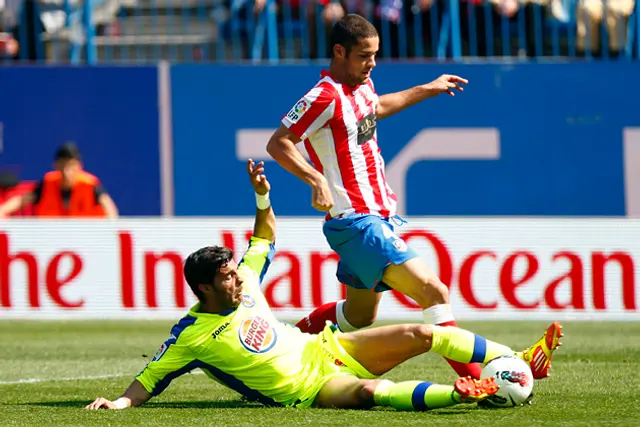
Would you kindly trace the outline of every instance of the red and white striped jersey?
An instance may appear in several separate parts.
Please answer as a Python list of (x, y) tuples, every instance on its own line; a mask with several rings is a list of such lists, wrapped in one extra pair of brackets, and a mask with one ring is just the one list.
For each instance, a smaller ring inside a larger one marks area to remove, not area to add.
[(282, 118), (282, 123), (294, 134), (304, 141), (305, 147), (315, 168), (325, 176), (329, 184), (335, 204), (329, 213), (329, 217), (353, 213), (372, 214), (388, 217), (396, 214), (396, 197), (386, 182), (384, 164), (377, 141), (375, 110), (379, 99), (370, 78), (367, 83), (353, 88), (335, 81), (328, 72), (323, 72), (320, 81)]

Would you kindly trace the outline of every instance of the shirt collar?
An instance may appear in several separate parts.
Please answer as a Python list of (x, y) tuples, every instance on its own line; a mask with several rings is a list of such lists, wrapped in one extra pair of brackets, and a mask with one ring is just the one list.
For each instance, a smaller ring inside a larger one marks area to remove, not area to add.
[(321, 73), (321, 77), (328, 77), (330, 78), (337, 83), (340, 83), (346, 93), (349, 94), (353, 93), (359, 89), (361, 85), (357, 85), (353, 87), (350, 86), (344, 83), (338, 82), (331, 73), (327, 70), (322, 70)]

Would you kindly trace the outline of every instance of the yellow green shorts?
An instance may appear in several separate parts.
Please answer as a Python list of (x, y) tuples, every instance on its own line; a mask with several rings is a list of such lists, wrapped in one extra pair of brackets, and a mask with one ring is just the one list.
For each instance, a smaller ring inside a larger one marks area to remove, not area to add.
[(378, 377), (370, 373), (345, 350), (339, 342), (338, 338), (341, 333), (335, 326), (328, 322), (324, 330), (307, 345), (303, 353), (304, 361), (309, 367), (305, 381), (305, 391), (294, 406), (303, 408), (313, 406), (316, 396), (329, 380), (338, 376), (351, 376), (364, 379), (374, 379)]

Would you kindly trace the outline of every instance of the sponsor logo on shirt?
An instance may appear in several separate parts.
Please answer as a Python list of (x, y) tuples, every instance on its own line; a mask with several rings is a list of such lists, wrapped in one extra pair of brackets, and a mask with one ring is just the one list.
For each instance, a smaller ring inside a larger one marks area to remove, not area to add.
[(296, 103), (286, 116), (291, 122), (296, 123), (309, 108), (310, 106), (309, 102), (304, 99), (302, 99)]
[(228, 322), (226, 322), (226, 323), (217, 328), (212, 334), (213, 339), (217, 339), (218, 336), (228, 327), (230, 323)]
[(366, 143), (372, 139), (374, 134), (376, 130), (376, 115), (373, 113), (364, 117), (357, 123), (358, 129), (358, 136), (357, 141), (358, 145), (362, 145)]
[(255, 301), (250, 295), (244, 294), (243, 293), (242, 301), (242, 305), (243, 305), (248, 308), (251, 308), (255, 306)]
[(267, 320), (259, 316), (254, 316), (243, 321), (241, 324), (238, 332), (240, 341), (244, 348), (253, 353), (264, 353), (269, 351), (275, 346), (277, 339), (277, 334), (275, 330)]

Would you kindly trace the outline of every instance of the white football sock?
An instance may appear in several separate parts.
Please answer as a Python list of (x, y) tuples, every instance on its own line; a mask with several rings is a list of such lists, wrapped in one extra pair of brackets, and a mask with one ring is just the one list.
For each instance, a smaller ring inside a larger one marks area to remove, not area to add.
[(346, 318), (344, 314), (343, 307), (346, 300), (342, 300), (337, 303), (336, 308), (336, 316), (337, 322), (339, 329), (343, 332), (350, 332), (355, 331), (359, 329), (350, 324)]
[(449, 322), (454, 321), (454, 316), (453, 316), (450, 304), (438, 304), (428, 308), (423, 311), (424, 320), (426, 324), (438, 325)]

